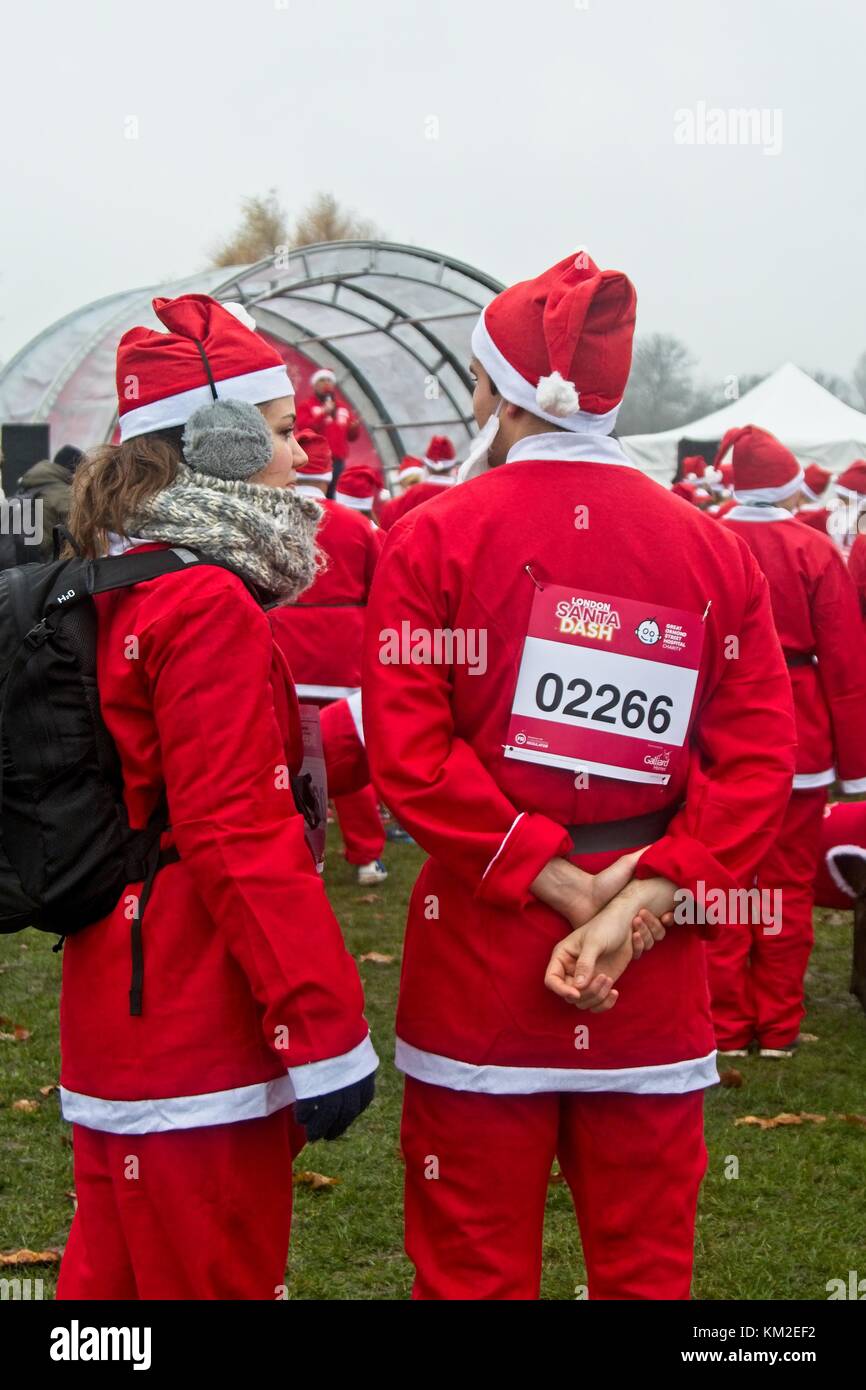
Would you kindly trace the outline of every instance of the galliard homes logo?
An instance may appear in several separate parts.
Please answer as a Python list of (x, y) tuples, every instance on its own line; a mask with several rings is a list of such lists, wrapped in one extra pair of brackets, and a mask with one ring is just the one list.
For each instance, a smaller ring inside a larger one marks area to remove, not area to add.
[(580, 636), (602, 642), (612, 642), (615, 633), (621, 626), (619, 613), (609, 601), (573, 597), (569, 600), (562, 600), (556, 606), (555, 615), (559, 622), (559, 632), (566, 635)]

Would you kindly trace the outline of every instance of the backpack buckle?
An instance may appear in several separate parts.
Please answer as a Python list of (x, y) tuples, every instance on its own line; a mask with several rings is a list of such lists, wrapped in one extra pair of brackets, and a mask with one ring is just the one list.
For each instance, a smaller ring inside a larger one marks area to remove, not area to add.
[(38, 623), (24, 636), (23, 643), (29, 650), (34, 651), (38, 649), (48, 637), (50, 629), (47, 620), (43, 619)]

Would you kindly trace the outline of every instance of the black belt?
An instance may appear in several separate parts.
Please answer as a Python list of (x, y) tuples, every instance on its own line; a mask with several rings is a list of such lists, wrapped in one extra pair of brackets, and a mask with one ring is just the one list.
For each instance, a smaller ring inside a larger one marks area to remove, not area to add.
[(572, 839), (573, 853), (581, 854), (598, 853), (636, 849), (656, 841), (665, 833), (670, 822), (681, 807), (675, 806), (642, 815), (614, 821), (591, 824), (567, 825), (565, 829)]
[(789, 652), (784, 653), (787, 668), (794, 668), (810, 666), (814, 665), (814, 654), (809, 653)]

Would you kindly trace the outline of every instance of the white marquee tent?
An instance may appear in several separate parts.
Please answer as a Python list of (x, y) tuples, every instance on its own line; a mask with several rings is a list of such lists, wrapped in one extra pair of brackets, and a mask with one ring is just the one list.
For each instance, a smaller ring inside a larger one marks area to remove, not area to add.
[(845, 404), (820, 385), (793, 363), (787, 363), (736, 401), (692, 423), (663, 432), (625, 437), (620, 441), (636, 466), (664, 482), (670, 482), (676, 473), (679, 440), (686, 439), (692, 444), (719, 442), (728, 429), (754, 424), (774, 433), (804, 464), (815, 460), (837, 474), (857, 458), (866, 457), (866, 415)]

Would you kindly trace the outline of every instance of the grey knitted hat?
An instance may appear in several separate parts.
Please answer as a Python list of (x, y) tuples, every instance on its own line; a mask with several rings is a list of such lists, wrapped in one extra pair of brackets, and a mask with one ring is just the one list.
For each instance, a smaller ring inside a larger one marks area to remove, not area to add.
[(273, 455), (273, 443), (270, 431), (261, 413), (255, 406), (243, 401), (231, 399), (218, 399), (198, 409), (186, 423), (183, 436), (183, 452), (188, 465), (197, 472), (231, 481), (245, 481), (267, 466)]

